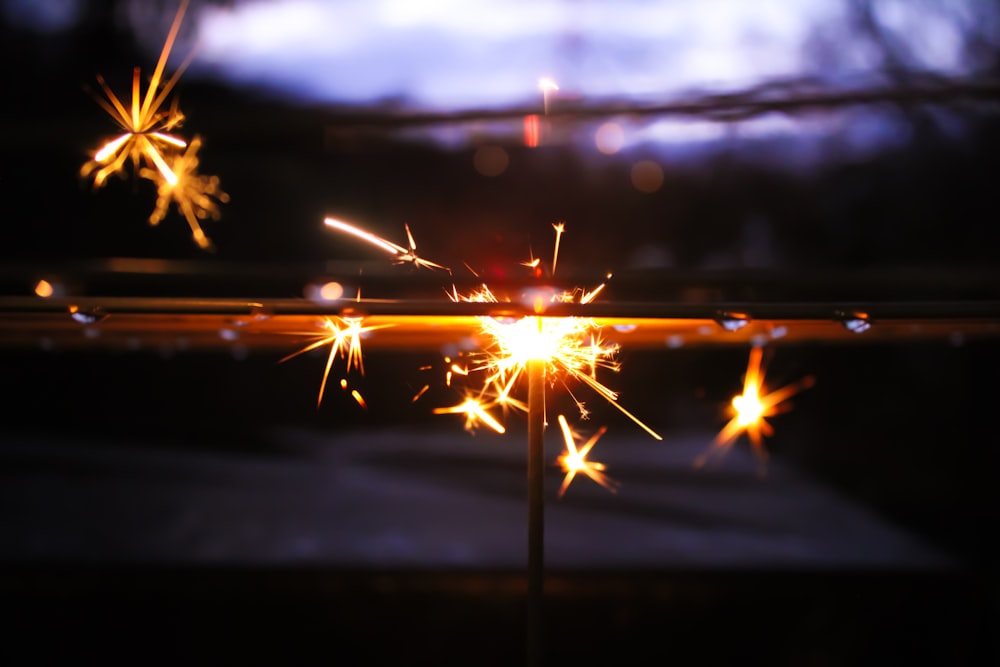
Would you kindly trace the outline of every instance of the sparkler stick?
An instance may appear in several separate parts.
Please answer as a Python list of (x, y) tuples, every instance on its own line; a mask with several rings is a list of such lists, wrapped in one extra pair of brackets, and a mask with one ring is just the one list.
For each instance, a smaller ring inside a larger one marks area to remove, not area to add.
[(542, 359), (533, 359), (528, 362), (528, 461), (527, 470), (528, 492), (528, 572), (527, 613), (527, 656), (529, 665), (540, 665), (542, 652), (544, 573), (544, 464), (545, 386), (546, 362)]

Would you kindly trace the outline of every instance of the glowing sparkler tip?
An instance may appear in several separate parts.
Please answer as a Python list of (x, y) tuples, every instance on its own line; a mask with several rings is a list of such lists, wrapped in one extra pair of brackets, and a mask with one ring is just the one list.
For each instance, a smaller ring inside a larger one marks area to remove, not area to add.
[(559, 90), (558, 84), (552, 79), (547, 77), (544, 77), (539, 80), (539, 88), (544, 92), (549, 92)]

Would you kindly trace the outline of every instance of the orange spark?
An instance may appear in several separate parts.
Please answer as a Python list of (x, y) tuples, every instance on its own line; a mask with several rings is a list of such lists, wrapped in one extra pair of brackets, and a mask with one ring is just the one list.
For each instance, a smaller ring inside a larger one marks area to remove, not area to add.
[(360, 393), (356, 390), (352, 388), (351, 394), (354, 399), (361, 407), (367, 409), (367, 405), (364, 399)]
[[(337, 356), (345, 357), (347, 373), (356, 367), (363, 376), (364, 372), (361, 345), (361, 335), (374, 330), (391, 326), (391, 324), (368, 326), (362, 326), (363, 318), (353, 317), (327, 317), (322, 324), (322, 328), (331, 333), (310, 333), (293, 335), (308, 335), (317, 338), (313, 342), (281, 359), (279, 364), (302, 354), (326, 345), (331, 345), (317, 400), (317, 408), (321, 405), (330, 370)], [(342, 385), (346, 390), (346, 380)]]
[(788, 410), (787, 399), (802, 390), (811, 387), (814, 383), (814, 378), (810, 376), (798, 382), (769, 393), (765, 393), (764, 372), (761, 365), (763, 352), (763, 347), (752, 347), (750, 354), (742, 393), (733, 397), (730, 411), (731, 419), (720, 431), (712, 443), (709, 453), (700, 456), (696, 461), (696, 466), (704, 465), (712, 451), (723, 453), (729, 450), (744, 431), (749, 437), (754, 453), (762, 460), (766, 460), (767, 452), (764, 447), (763, 438), (773, 436), (773, 427), (764, 419)]
[(455, 406), (436, 408), (433, 411), (434, 414), (464, 414), (466, 418), (465, 429), (469, 431), (473, 431), (477, 422), (480, 421), (501, 434), (505, 433), (505, 427), (490, 414), (480, 400), (471, 396), (467, 396), (463, 402)]
[(587, 460), (587, 456), (598, 440), (606, 431), (606, 427), (602, 427), (587, 439), (581, 447), (577, 447), (577, 435), (570, 428), (564, 416), (560, 414), (558, 420), (563, 436), (566, 448), (565, 452), (559, 456), (558, 461), (566, 474), (558, 494), (559, 499), (563, 496), (575, 477), (576, 473), (582, 473), (613, 493), (617, 491), (618, 483), (607, 476), (604, 472), (606, 468), (603, 463)]

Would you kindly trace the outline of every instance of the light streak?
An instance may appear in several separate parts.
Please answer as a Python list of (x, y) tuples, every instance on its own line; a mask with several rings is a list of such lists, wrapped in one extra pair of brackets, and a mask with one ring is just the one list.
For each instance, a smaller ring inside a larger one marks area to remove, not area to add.
[(603, 463), (587, 460), (587, 456), (598, 440), (606, 431), (606, 427), (602, 427), (587, 439), (581, 446), (577, 447), (577, 435), (570, 428), (565, 417), (560, 414), (557, 418), (563, 435), (566, 451), (558, 457), (558, 462), (566, 474), (557, 497), (562, 497), (574, 479), (577, 473), (582, 473), (613, 493), (617, 491), (618, 483), (605, 474), (606, 467)]
[(101, 187), (109, 176), (122, 171), (129, 158), (135, 170), (144, 162), (157, 171), (160, 177), (172, 185), (177, 184), (177, 176), (163, 157), (187, 145), (183, 139), (168, 133), (183, 122), (184, 116), (173, 103), (167, 111), (161, 110), (167, 98), (190, 61), (190, 56), (172, 76), (161, 86), (164, 69), (188, 4), (188, 0), (183, 0), (174, 19), (145, 93), (141, 93), (140, 70), (137, 66), (133, 71), (131, 102), (129, 108), (110, 88), (102, 77), (97, 78), (106, 98), (97, 98), (98, 103), (125, 132), (102, 145), (81, 169), (81, 175), (86, 178), (93, 174), (94, 187)]
[[(361, 342), (361, 335), (374, 330), (391, 326), (391, 324), (363, 326), (363, 317), (326, 317), (321, 326), (329, 333), (317, 334), (313, 332), (293, 335), (307, 335), (316, 338), (313, 342), (281, 359), (278, 363), (282, 363), (309, 351), (328, 345), (330, 349), (317, 400), (317, 409), (321, 405), (325, 389), (334, 360), (339, 356), (346, 358), (346, 372), (356, 369), (364, 376)], [(351, 392), (355, 399), (365, 408), (364, 402), (356, 392)], [(346, 380), (341, 383), (342, 388), (346, 389)]]
[(724, 453), (730, 449), (742, 433), (746, 433), (750, 441), (754, 452), (760, 460), (766, 460), (767, 452), (762, 439), (772, 436), (774, 432), (773, 427), (764, 419), (788, 410), (789, 406), (785, 401), (798, 392), (814, 385), (815, 379), (811, 376), (772, 392), (766, 393), (762, 364), (763, 348), (755, 346), (751, 348), (742, 392), (732, 398), (730, 412), (731, 418), (712, 442), (709, 452), (699, 457), (695, 464), (700, 467), (706, 463), (709, 455), (714, 452)]
[(565, 222), (560, 222), (558, 223), (554, 223), (552, 226), (556, 234), (554, 245), (552, 268), (551, 270), (553, 275), (555, 274), (558, 257), (560, 241), (562, 235), (565, 229)]
[(449, 268), (422, 258), (417, 255), (415, 242), (408, 226), (404, 225), (408, 242), (408, 249), (375, 235), (361, 228), (336, 218), (326, 217), (323, 222), (329, 227), (349, 234), (395, 256), (397, 263), (411, 263), (418, 267), (424, 267), (452, 272)]

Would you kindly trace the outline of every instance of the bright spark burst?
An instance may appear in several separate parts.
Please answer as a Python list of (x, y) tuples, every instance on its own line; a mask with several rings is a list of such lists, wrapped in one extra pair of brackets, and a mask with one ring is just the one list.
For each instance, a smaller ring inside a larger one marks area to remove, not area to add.
[(582, 473), (613, 493), (617, 491), (618, 483), (605, 474), (606, 466), (599, 462), (587, 460), (587, 456), (598, 440), (606, 431), (606, 427), (602, 427), (592, 435), (578, 448), (577, 443), (578, 435), (571, 430), (565, 417), (560, 414), (558, 420), (566, 447), (566, 451), (558, 457), (558, 461), (566, 474), (557, 497), (562, 497), (574, 479), (577, 473)]
[[(362, 334), (393, 325), (389, 324), (370, 326), (363, 326), (361, 317), (326, 317), (322, 325), (326, 332), (318, 334), (311, 332), (297, 335), (307, 335), (316, 338), (313, 342), (281, 359), (280, 364), (302, 354), (329, 344), (330, 349), (317, 400), (317, 409), (321, 405), (325, 389), (334, 360), (339, 356), (346, 358), (346, 373), (356, 368), (360, 374), (364, 374), (361, 343)], [(359, 404), (365, 407), (365, 403), (358, 392), (353, 391), (352, 395)], [(346, 389), (346, 381), (342, 381), (341, 386)]]
[(184, 63), (161, 87), (163, 72), (189, 1), (183, 0), (174, 19), (145, 94), (141, 94), (140, 69), (135, 67), (133, 74), (131, 106), (127, 108), (120, 98), (111, 90), (102, 77), (97, 78), (106, 98), (98, 98), (98, 103), (123, 129), (124, 133), (102, 145), (81, 169), (81, 176), (88, 177), (93, 173), (94, 187), (101, 187), (110, 175), (121, 172), (129, 158), (137, 172), (143, 162), (158, 172), (163, 179), (172, 185), (176, 184), (177, 177), (164, 156), (187, 145), (183, 139), (169, 133), (183, 121), (184, 117), (174, 103), (167, 111), (160, 110), (188, 63)]
[(209, 217), (216, 220), (220, 217), (218, 204), (229, 201), (228, 194), (221, 189), (218, 177), (201, 175), (197, 171), (199, 160), (197, 153), (202, 143), (200, 137), (195, 136), (184, 152), (173, 157), (172, 168), (176, 178), (173, 182), (166, 179), (157, 179), (157, 172), (144, 168), (139, 171), (139, 175), (158, 183), (158, 197), (155, 208), (149, 219), (149, 223), (154, 226), (160, 223), (168, 212), (171, 203), (176, 203), (177, 208), (184, 216), (188, 222), (194, 239), (198, 246), (204, 249), (212, 249), (212, 244), (201, 228), (199, 221)]
[[(597, 370), (601, 368), (617, 372), (621, 367), (615, 358), (619, 350), (618, 345), (605, 343), (601, 338), (599, 325), (591, 318), (530, 316), (517, 319), (502, 318), (479, 317), (482, 332), (491, 344), (479, 354), (472, 357), (476, 363), (468, 370), (482, 372), (485, 376), (483, 387), (497, 402), (508, 403), (513, 400), (511, 394), (526, 371), (529, 362), (537, 360), (545, 363), (546, 375), (553, 383), (557, 378), (569, 392), (567, 381), (572, 380), (584, 383), (658, 441), (663, 438), (618, 403), (618, 394), (597, 379)], [(549, 304), (575, 302), (590, 303), (603, 288), (603, 284), (590, 292), (580, 289), (563, 292), (536, 291), (530, 297), (534, 312), (542, 313)], [(449, 297), (456, 301), (499, 303), (498, 299), (487, 284), (467, 295), (460, 295), (454, 288)], [(553, 267), (558, 260), (558, 242), (564, 229), (562, 223), (553, 226), (556, 232), (556, 246), (553, 255)], [(574, 397), (583, 419), (589, 414), (583, 404)]]
[(765, 393), (764, 374), (762, 367), (763, 347), (752, 347), (745, 376), (742, 393), (733, 397), (730, 410), (731, 418), (712, 442), (710, 451), (696, 460), (696, 466), (703, 466), (712, 452), (723, 453), (729, 450), (742, 433), (746, 432), (754, 452), (760, 460), (766, 460), (767, 452), (762, 439), (773, 435), (773, 427), (764, 419), (788, 410), (789, 406), (785, 401), (800, 391), (814, 385), (814, 378), (810, 376), (770, 393)]
[(409, 246), (405, 248), (375, 235), (359, 227), (332, 217), (326, 217), (323, 222), (329, 227), (349, 234), (395, 256), (396, 263), (411, 263), (415, 266), (452, 272), (449, 268), (419, 257), (416, 252), (416, 244), (408, 225), (404, 225)]

